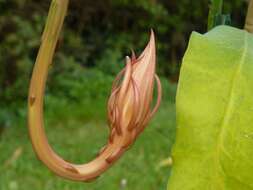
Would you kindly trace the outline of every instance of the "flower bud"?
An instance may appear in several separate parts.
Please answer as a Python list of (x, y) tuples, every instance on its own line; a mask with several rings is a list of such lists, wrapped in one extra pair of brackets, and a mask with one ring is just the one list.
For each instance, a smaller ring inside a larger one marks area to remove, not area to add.
[[(160, 81), (155, 72), (156, 62), (156, 53), (154, 31), (151, 32), (150, 40), (147, 46), (141, 55), (137, 59), (133, 51), (132, 57), (126, 57), (126, 64), (125, 68), (121, 71), (115, 80), (112, 89), (111, 95), (108, 102), (108, 118), (111, 129), (116, 131), (117, 135), (130, 135), (131, 132), (134, 131), (134, 136), (131, 142), (135, 139), (140, 132), (142, 132), (145, 127), (159, 107), (161, 99), (161, 86)], [(154, 108), (152, 109), (152, 105), (154, 90), (154, 84), (155, 80), (157, 83), (158, 93), (157, 98), (158, 96), (157, 102)]]

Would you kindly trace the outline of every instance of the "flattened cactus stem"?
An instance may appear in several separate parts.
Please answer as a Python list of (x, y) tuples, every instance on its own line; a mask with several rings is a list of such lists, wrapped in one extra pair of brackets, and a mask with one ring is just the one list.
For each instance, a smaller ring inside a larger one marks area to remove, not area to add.
[(209, 10), (208, 25), (208, 31), (212, 29), (215, 25), (215, 19), (217, 15), (222, 14), (223, 0), (211, 0), (210, 11)]
[(246, 30), (251, 33), (253, 33), (253, 0), (250, 0), (249, 3), (248, 13), (246, 18), (245, 29)]

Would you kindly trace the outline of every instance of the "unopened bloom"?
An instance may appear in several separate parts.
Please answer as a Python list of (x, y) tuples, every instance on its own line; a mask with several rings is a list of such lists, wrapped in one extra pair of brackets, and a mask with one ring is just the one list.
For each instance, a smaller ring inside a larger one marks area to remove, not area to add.
[[(149, 43), (141, 55), (137, 59), (133, 51), (132, 57), (126, 57), (126, 64), (125, 68), (121, 71), (115, 80), (112, 89), (111, 95), (108, 102), (108, 118), (111, 129), (111, 138), (112, 140), (114, 135), (125, 136), (124, 142), (126, 147), (130, 145), (135, 139), (143, 130), (159, 107), (161, 99), (161, 86), (160, 81), (155, 72), (156, 62), (156, 53), (155, 40), (153, 31), (152, 30)], [(157, 86), (158, 92), (157, 96), (158, 98), (157, 102), (154, 108), (152, 109), (153, 96), (154, 92), (154, 83), (157, 82)]]

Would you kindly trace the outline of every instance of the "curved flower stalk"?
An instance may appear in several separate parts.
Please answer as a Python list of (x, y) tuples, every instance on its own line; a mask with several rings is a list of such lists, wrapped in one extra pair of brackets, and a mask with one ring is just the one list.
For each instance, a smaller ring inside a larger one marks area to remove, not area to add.
[[(53, 56), (57, 42), (64, 20), (68, 4), (68, 0), (52, 0), (52, 2), (45, 30), (42, 38), (42, 42), (34, 68), (30, 86), (28, 105), (29, 114), (28, 115), (29, 131), (31, 140), (35, 151), (39, 159), (51, 170), (56, 174), (67, 179), (78, 181), (84, 181), (88, 182), (95, 179), (105, 171), (112, 166), (133, 143), (138, 136), (143, 130), (157, 110), (160, 104), (161, 98), (161, 85), (159, 79), (155, 73), (156, 58), (155, 41), (153, 30), (151, 33), (150, 41), (143, 53), (137, 59), (133, 53), (132, 58), (126, 57), (126, 66), (116, 78), (112, 88), (111, 95), (108, 101), (108, 121), (111, 130), (107, 145), (102, 149), (94, 160), (86, 164), (78, 165), (67, 162), (56, 154), (49, 144), (44, 130), (43, 111), (43, 104), (44, 94), (49, 67), (52, 63)], [(155, 80), (157, 83), (157, 102), (153, 109), (151, 109), (153, 97), (154, 85)]]

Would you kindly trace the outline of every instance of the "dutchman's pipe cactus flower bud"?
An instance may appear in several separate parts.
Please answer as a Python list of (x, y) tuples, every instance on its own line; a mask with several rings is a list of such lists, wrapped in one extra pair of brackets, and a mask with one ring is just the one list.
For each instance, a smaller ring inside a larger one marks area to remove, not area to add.
[[(110, 97), (108, 101), (108, 119), (111, 131), (107, 145), (102, 149), (94, 160), (86, 164), (78, 165), (67, 162), (55, 153), (48, 142), (44, 128), (43, 115), (43, 106), (44, 94), (49, 66), (52, 64), (53, 56), (67, 9), (68, 4), (68, 0), (52, 0), (52, 4), (50, 9), (46, 27), (42, 39), (42, 43), (38, 54), (31, 81), (28, 102), (29, 115), (28, 119), (30, 136), (35, 151), (39, 159), (51, 170), (56, 174), (67, 179), (78, 181), (84, 181), (88, 182), (95, 179), (109, 168), (110, 168), (115, 161), (119, 159), (122, 155), (133, 143), (137, 137), (143, 130), (159, 107), (161, 99), (161, 85), (159, 79), (155, 73), (156, 59), (155, 40), (153, 30), (151, 33), (150, 41), (146, 48), (139, 58), (135, 57), (134, 52), (131, 58), (126, 57), (126, 66), (117, 77), (113, 85)], [(153, 99), (154, 86), (155, 80), (157, 83), (157, 102), (153, 109), (151, 108)]]
[[(112, 130), (112, 134), (117, 133), (118, 135), (127, 134), (126, 136), (132, 134), (133, 139), (143, 130), (158, 108), (161, 100), (161, 85), (159, 79), (155, 73), (156, 59), (155, 40), (153, 30), (151, 33), (150, 41), (146, 48), (139, 58), (136, 58), (134, 52), (132, 57), (126, 57), (126, 67), (120, 72), (115, 81), (113, 85), (111, 96), (108, 103), (108, 113), (109, 123)], [(158, 99), (155, 107), (151, 110), (151, 105), (153, 101), (154, 82), (157, 82), (158, 92)], [(126, 140), (134, 140), (128, 138)], [(126, 145), (131, 142), (126, 142)], [(118, 82), (122, 80), (122, 83)]]

